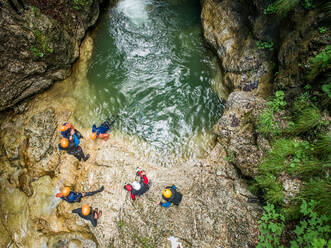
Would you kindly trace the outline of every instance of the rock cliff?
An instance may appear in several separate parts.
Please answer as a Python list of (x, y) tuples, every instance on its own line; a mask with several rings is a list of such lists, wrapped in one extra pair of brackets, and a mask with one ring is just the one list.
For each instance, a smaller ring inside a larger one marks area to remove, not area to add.
[(86, 30), (96, 22), (99, 14), (99, 5), (102, 0), (66, 1), (41, 1), (37, 0), (25, 1), (30, 10), (23, 10), (21, 6), (17, 4), (18, 9), (22, 12), (19, 16), (11, 6), (8, 1), (0, 0), (0, 50), (1, 54), (0, 63), (0, 111), (12, 106), (26, 98), (51, 86), (55, 81), (65, 79), (70, 73), (71, 66), (79, 55), (79, 46), (85, 34)]

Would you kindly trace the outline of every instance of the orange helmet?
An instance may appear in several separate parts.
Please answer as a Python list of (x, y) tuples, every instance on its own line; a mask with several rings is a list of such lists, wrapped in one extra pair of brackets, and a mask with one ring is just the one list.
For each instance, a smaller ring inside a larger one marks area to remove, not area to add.
[(67, 148), (69, 145), (69, 140), (65, 138), (62, 138), (60, 142), (61, 143), (61, 147), (63, 148)]
[(68, 196), (69, 195), (71, 190), (70, 189), (69, 187), (64, 187), (61, 192), (62, 192), (63, 196)]
[(86, 204), (82, 206), (82, 214), (85, 216), (89, 215), (90, 211), (90, 208), (88, 204)]
[(59, 131), (63, 132), (67, 130), (68, 129), (65, 125), (61, 125), (60, 127), (59, 125)]
[(90, 136), (91, 139), (94, 140), (96, 139), (97, 135), (96, 131), (95, 133), (94, 131)]

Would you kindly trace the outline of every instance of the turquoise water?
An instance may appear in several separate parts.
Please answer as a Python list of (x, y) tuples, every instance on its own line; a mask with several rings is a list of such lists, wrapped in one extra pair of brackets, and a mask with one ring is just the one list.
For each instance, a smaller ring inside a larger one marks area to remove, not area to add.
[(215, 64), (211, 62), (213, 57), (203, 44), (200, 15), (200, 6), (199, 1), (185, 0), (180, 1), (134, 0), (121, 0), (117, 6), (104, 15), (99, 24), (95, 37), (94, 49), (88, 72), (88, 79), (91, 89), (91, 97), (89, 111), (94, 120), (101, 121), (111, 115), (119, 114), (120, 118), (116, 125), (116, 129), (131, 135), (135, 135), (152, 145), (157, 151), (164, 155), (173, 154), (188, 158), (196, 155), (200, 143), (208, 143), (213, 137), (211, 133), (213, 126), (221, 116), (223, 105), (212, 89), (213, 79), (215, 75)]

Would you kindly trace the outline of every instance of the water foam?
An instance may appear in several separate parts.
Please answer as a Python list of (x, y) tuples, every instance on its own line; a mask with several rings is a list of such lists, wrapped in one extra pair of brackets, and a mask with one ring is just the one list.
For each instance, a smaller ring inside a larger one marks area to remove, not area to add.
[(150, 2), (147, 0), (122, 0), (124, 1), (120, 1), (118, 5), (117, 10), (122, 13), (130, 19), (134, 24), (139, 25), (140, 25), (144, 23), (148, 20), (147, 6)]

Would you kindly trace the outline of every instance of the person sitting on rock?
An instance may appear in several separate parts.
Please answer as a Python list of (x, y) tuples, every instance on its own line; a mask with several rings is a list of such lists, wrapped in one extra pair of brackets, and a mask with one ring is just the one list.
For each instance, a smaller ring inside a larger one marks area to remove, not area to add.
[(110, 117), (98, 127), (96, 127), (95, 123), (92, 127), (92, 133), (90, 136), (91, 139), (94, 140), (98, 137), (99, 138), (103, 138), (105, 142), (106, 141), (107, 141), (110, 135), (111, 134), (107, 133), (108, 131), (112, 129), (112, 127), (115, 122), (117, 118), (118, 117)]
[(63, 150), (67, 152), (69, 154), (75, 156), (80, 162), (82, 158), (85, 162), (86, 161), (89, 159), (90, 155), (88, 154), (85, 156), (82, 149), (79, 145), (79, 140), (75, 134), (73, 134), (69, 139), (65, 138), (62, 138), (59, 145), (58, 146), (59, 150)]
[(102, 211), (100, 210), (99, 212), (98, 208), (93, 209), (91, 205), (91, 207), (87, 204), (86, 204), (79, 208), (72, 210), (72, 213), (76, 213), (82, 218), (86, 220), (92, 221), (91, 222), (94, 227), (98, 226), (97, 225), (97, 221), (102, 215)]
[(67, 122), (65, 123), (60, 126), (59, 127), (59, 131), (61, 131), (61, 134), (63, 137), (68, 139), (75, 134), (76, 134), (77, 138), (79, 139), (83, 138), (82, 134), (76, 129), (74, 127), (71, 123), (67, 123)]
[(59, 197), (63, 200), (67, 201), (69, 203), (81, 202), (81, 198), (88, 196), (92, 196), (104, 190), (104, 186), (101, 187), (101, 188), (95, 191), (89, 192), (78, 193), (73, 191), (68, 187), (63, 187), (61, 193), (57, 193), (55, 197)]
[(146, 172), (137, 168), (136, 173), (136, 175), (140, 177), (140, 181), (138, 182), (136, 181), (131, 184), (126, 184), (124, 187), (124, 189), (130, 192), (130, 197), (131, 195), (132, 200), (135, 200), (137, 195), (138, 196), (142, 195), (145, 193), (149, 190), (150, 184), (148, 179), (146, 176)]
[[(17, 14), (21, 15), (22, 13), (15, 4), (13, 0), (9, 0), (9, 3), (11, 7), (15, 10)], [(24, 5), (25, 4), (21, 1), (23, 0), (17, 0), (18, 5), (21, 5), (24, 10), (29, 10), (29, 7)]]
[(168, 186), (164, 189), (162, 193), (162, 197), (166, 202), (167, 203), (160, 202), (162, 201), (157, 201), (157, 205), (158, 204), (166, 208), (170, 207), (173, 204), (178, 206), (180, 203), (182, 199), (182, 195), (181, 193), (177, 191), (177, 189), (175, 185), (170, 186), (172, 187)]

